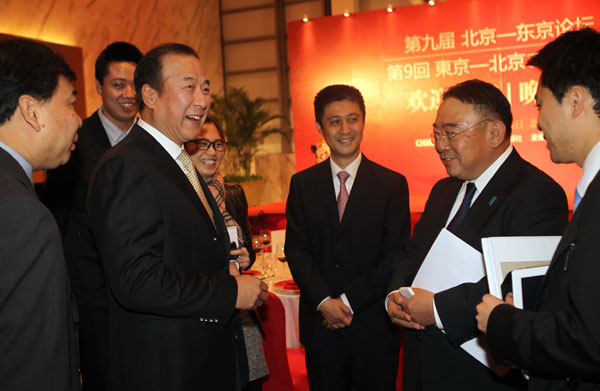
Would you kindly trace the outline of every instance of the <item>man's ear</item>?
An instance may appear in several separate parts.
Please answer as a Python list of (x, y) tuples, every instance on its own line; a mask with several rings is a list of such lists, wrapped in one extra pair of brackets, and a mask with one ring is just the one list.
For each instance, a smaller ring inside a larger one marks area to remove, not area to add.
[(101, 84), (97, 79), (95, 82), (96, 90), (99, 95), (102, 95), (102, 90), (103, 86)]
[(19, 111), (23, 118), (25, 122), (29, 124), (34, 130), (38, 132), (42, 130), (41, 119), (41, 111), (40, 111), (42, 103), (38, 100), (29, 95), (23, 95), (19, 97), (17, 110)]
[(574, 118), (578, 116), (583, 112), (585, 105), (587, 99), (589, 94), (586, 94), (585, 87), (578, 85), (574, 85), (568, 90), (563, 98), (563, 102), (567, 104), (567, 107), (570, 112), (571, 116)]
[(498, 120), (493, 120), (490, 125), (490, 145), (493, 149), (497, 148), (504, 142), (506, 134), (506, 126), (502, 121)]
[(317, 120), (315, 123), (319, 133), (322, 135), (323, 135), (323, 131), (321, 126), (319, 122)]
[(153, 89), (150, 85), (146, 84), (144, 84), (141, 91), (143, 100), (145, 106), (152, 110), (153, 109), (155, 108), (156, 102), (158, 95), (159, 95), (157, 91)]

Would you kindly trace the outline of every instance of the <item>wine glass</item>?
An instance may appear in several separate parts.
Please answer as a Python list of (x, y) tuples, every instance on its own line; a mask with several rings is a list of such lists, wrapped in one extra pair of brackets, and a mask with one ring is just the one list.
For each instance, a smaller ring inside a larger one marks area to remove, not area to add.
[(262, 243), (265, 252), (267, 252), (271, 243), (271, 237), (270, 230), (268, 229), (261, 229), (259, 232), (260, 239)]
[(264, 264), (262, 256), (263, 246), (261, 238), (259, 235), (253, 235), (252, 238), (252, 247), (254, 251), (256, 254), (258, 263), (261, 267), (261, 272), (260, 276), (266, 276)]
[[(286, 261), (285, 249), (283, 244), (279, 244), (276, 248), (275, 255), (277, 260), (276, 265), (278, 264), (281, 263), (282, 275), (282, 277), (285, 277), (286, 273), (285, 272), (285, 268), (284, 264)], [(276, 270), (277, 270), (277, 266), (276, 266)]]

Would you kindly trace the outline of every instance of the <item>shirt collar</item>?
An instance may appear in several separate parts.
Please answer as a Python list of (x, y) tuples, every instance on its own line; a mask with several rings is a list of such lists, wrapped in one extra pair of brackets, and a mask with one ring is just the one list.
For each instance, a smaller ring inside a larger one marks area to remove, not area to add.
[(592, 181), (600, 170), (600, 142), (598, 142), (587, 155), (583, 165), (583, 172), (581, 177), (577, 185), (577, 191), (581, 197), (584, 197), (586, 191)]
[(128, 135), (133, 126), (137, 122), (135, 117), (130, 127), (124, 133), (121, 129), (105, 116), (103, 112), (104, 106), (102, 105), (98, 111), (99, 118), (103, 126), (110, 143), (112, 147), (113, 146), (120, 142), (124, 137)]
[(33, 169), (30, 163), (21, 155), (9, 146), (0, 141), (0, 148), (4, 149), (8, 154), (16, 160), (23, 169), (32, 184), (33, 184)]
[(349, 174), (351, 178), (355, 178), (362, 158), (362, 154), (360, 151), (358, 155), (345, 169), (340, 168), (330, 157), (330, 162), (332, 174), (333, 178), (336, 178), (338, 173), (341, 171), (345, 171)]
[(514, 149), (512, 145), (509, 145), (507, 149), (482, 173), (479, 177), (474, 180), (468, 182), (474, 182), (477, 189), (476, 195), (480, 194), (491, 179), (502, 165), (507, 159)]
[(176, 161), (183, 148), (183, 144), (181, 147), (167, 137), (165, 135), (155, 128), (141, 119), (138, 120), (138, 125), (149, 133), (169, 154), (172, 158)]

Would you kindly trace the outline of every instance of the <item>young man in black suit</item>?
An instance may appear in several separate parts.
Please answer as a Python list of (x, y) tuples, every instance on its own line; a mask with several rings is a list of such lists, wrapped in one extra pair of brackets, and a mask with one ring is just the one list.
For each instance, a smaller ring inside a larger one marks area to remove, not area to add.
[[(436, 150), (450, 177), (441, 180), (435, 184), (429, 196), (423, 215), (415, 227), (410, 244), (392, 280), (390, 291), (409, 285), (439, 233), (444, 227), (474, 248), (481, 252), (481, 238), (492, 236), (557, 235), (562, 232), (568, 217), (566, 197), (561, 187), (547, 175), (521, 158), (510, 142), (512, 119), (510, 104), (498, 88), (481, 80), (469, 80), (452, 87), (445, 92), (434, 123), (432, 137)], [(415, 296), (405, 301), (398, 291), (390, 294), (387, 309), (393, 322), (405, 327), (404, 390), (502, 390), (523, 387), (523, 380), (517, 375), (500, 377), (461, 348), (461, 344), (475, 337), (478, 332), (475, 320), (475, 307), (483, 294), (488, 291), (485, 277), (477, 283), (466, 283), (435, 294), (426, 290), (414, 288)]]
[(106, 391), (108, 330), (108, 304), (105, 280), (101, 262), (89, 222), (87, 207), (87, 194), (90, 180), (94, 169), (101, 156), (110, 148), (126, 137), (136, 121), (137, 108), (133, 81), (135, 68), (142, 56), (141, 52), (132, 44), (124, 42), (114, 42), (107, 46), (99, 55), (95, 64), (96, 90), (102, 98), (102, 106), (89, 117), (85, 119), (79, 133), (77, 148), (73, 153), (71, 160), (65, 165), (48, 172), (47, 180), (40, 193), (41, 198), (51, 209), (63, 227), (64, 249), (72, 287), (79, 311), (79, 342), (83, 391)]
[(410, 217), (408, 205), (408, 187), (404, 176), (370, 161), (361, 153), (360, 146), (365, 126), (365, 105), (361, 94), (356, 88), (345, 85), (331, 85), (317, 93), (314, 101), (316, 125), (331, 150), (330, 159), (296, 174), (292, 177), (287, 205), (286, 254), (294, 279), (301, 289), (300, 308), (300, 339), (306, 350), (306, 360), (311, 390), (395, 390), (400, 342), (398, 332), (386, 318), (383, 303), (390, 274), (410, 233)]
[(575, 163), (584, 169), (575, 191), (574, 213), (555, 252), (537, 300), (536, 312), (519, 310), (488, 294), (477, 307), (478, 328), (486, 333), (492, 356), (500, 362), (509, 362), (529, 371), (530, 377), (529, 390), (600, 390), (600, 261), (600, 134), (600, 80), (597, 73), (600, 68), (600, 33), (590, 28), (568, 32), (546, 45), (527, 63), (542, 69), (535, 101), (539, 109), (538, 127), (543, 132), (554, 163)]
[(217, 204), (183, 148), (185, 142), (197, 139), (210, 106), (210, 90), (203, 66), (194, 50), (187, 45), (172, 43), (157, 46), (145, 55), (136, 68), (134, 80), (141, 118), (124, 140), (103, 155), (92, 178), (88, 200), (91, 224), (106, 275), (109, 294), (109, 388), (113, 390), (239, 390), (246, 351), (235, 351), (244, 344), (237, 309), (254, 309), (267, 298), (266, 284), (248, 274), (234, 277), (229, 274), (229, 237)]
[(0, 388), (7, 390), (33, 391), (42, 390), (79, 390), (79, 377), (73, 315), (74, 310), (59, 230), (51, 213), (37, 198), (33, 185), (33, 171), (54, 168), (68, 161), (82, 121), (75, 110), (75, 91), (72, 83), (76, 75), (60, 55), (41, 43), (23, 39), (0, 42), (0, 304)]

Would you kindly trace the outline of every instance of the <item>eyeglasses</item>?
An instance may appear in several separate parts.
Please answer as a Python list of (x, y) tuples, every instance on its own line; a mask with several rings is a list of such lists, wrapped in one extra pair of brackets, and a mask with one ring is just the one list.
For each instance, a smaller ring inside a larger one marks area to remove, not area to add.
[[(465, 128), (460, 128), (455, 125), (450, 125), (450, 124), (442, 126), (442, 132), (435, 132), (431, 134), (431, 140), (433, 144), (439, 143), (442, 141), (447, 141), (450, 143), (454, 138), (460, 134), (469, 130), (483, 123), (492, 120), (490, 119), (485, 119), (469, 127)], [(457, 129), (453, 131), (450, 129)]]
[(211, 141), (207, 139), (200, 139), (192, 141), (185, 144), (191, 145), (195, 145), (197, 150), (209, 150), (212, 145), (215, 151), (222, 152), (226, 150), (228, 145), (228, 142), (218, 139), (214, 141)]

